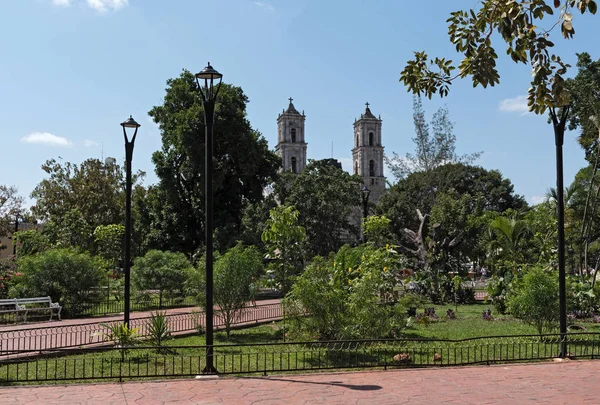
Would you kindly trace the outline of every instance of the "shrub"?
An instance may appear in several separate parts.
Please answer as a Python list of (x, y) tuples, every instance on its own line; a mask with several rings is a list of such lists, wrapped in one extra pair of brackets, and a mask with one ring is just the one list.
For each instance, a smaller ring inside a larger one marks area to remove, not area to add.
[[(238, 244), (216, 260), (214, 265), (213, 280), (213, 294), (214, 304), (219, 307), (216, 313), (223, 319), (228, 339), (230, 334), (231, 326), (239, 317), (247, 303), (253, 299), (254, 295), (253, 285), (264, 270), (262, 256), (256, 247), (245, 247), (241, 244)], [(205, 288), (205, 278), (204, 261), (201, 261), (196, 278), (199, 289), (198, 297), (202, 306), (206, 309)]]
[(165, 251), (151, 250), (144, 256), (136, 259), (135, 264), (132, 270), (132, 282), (134, 287), (138, 292), (142, 292), (146, 290), (159, 290), (159, 308), (162, 308), (163, 295), (174, 296), (177, 292), (181, 293), (189, 272), (194, 270), (192, 266), (183, 253), (176, 253)]
[(507, 308), (512, 315), (535, 327), (539, 334), (547, 333), (556, 328), (559, 317), (559, 299), (558, 278), (556, 272), (548, 271), (538, 267), (528, 270), (522, 279), (514, 280), (512, 287), (507, 296)]
[(82, 253), (72, 249), (52, 249), (30, 256), (26, 256), (18, 259), (18, 269), (21, 275), (12, 279), (14, 283), (11, 287), (9, 293), (13, 297), (27, 297), (50, 296), (54, 302), (60, 302), (65, 312), (71, 315), (78, 315), (91, 303), (97, 301), (98, 297), (97, 287), (101, 285), (105, 277), (102, 261), (86, 253)]
[(391, 249), (364, 245), (354, 248), (342, 247), (338, 253), (328, 259), (316, 258), (298, 279), (284, 300), (284, 307), (290, 319), (290, 332), (295, 338), (331, 340), (362, 338), (360, 339), (397, 336), (406, 323), (406, 307), (393, 301), (394, 286), (399, 283), (398, 270), (405, 268), (404, 258)]

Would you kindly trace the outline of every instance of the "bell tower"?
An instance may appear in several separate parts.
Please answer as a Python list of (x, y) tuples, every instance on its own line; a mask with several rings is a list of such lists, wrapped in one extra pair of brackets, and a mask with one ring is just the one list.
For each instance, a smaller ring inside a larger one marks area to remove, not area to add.
[(383, 156), (384, 148), (381, 141), (381, 137), (382, 119), (374, 116), (371, 111), (367, 101), (365, 111), (354, 124), (354, 148), (352, 149), (353, 163), (353, 173), (360, 175), (363, 179), (363, 185), (367, 187), (371, 190), (370, 197), (370, 201), (377, 202), (385, 190), (386, 181), (383, 172)]
[(291, 171), (294, 173), (299, 173), (305, 168), (307, 159), (306, 155), (307, 147), (305, 140), (305, 116), (303, 111), (301, 115), (296, 109), (293, 104), (293, 100), (290, 96), (288, 108), (278, 115), (277, 121), (278, 127), (278, 142), (275, 149), (276, 153), (282, 158), (282, 171)]

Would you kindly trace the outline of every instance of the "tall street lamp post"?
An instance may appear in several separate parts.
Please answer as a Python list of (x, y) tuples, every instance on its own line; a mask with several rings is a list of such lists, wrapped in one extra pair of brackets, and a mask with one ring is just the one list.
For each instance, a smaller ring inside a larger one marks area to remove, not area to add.
[(564, 215), (564, 191), (563, 168), (563, 149), (565, 128), (570, 107), (566, 105), (558, 114), (554, 108), (550, 108), (550, 114), (553, 126), (555, 137), (556, 161), (557, 185), (557, 211), (558, 233), (558, 251), (559, 289), (559, 328), (561, 340), (560, 349), (560, 357), (567, 357), (567, 316), (566, 293), (565, 248)]
[(361, 196), (363, 207), (363, 227), (362, 231), (363, 243), (366, 243), (367, 239), (365, 234), (364, 231), (364, 224), (368, 216), (368, 203), (371, 191), (370, 189), (363, 185), (361, 188)]
[(213, 362), (213, 249), (213, 157), (213, 135), (214, 113), (217, 96), (221, 86), (222, 75), (211, 66), (209, 62), (205, 68), (200, 72), (196, 74), (196, 80), (202, 99), (204, 113), (205, 131), (205, 233), (206, 253), (205, 257), (206, 281), (206, 366), (202, 372), (212, 374), (217, 372)]
[[(126, 160), (126, 199), (125, 222), (125, 227), (124, 262), (123, 267), (125, 279), (124, 292), (124, 324), (129, 328), (130, 314), (130, 264), (131, 260), (130, 256), (131, 246), (131, 205), (132, 183), (132, 174), (131, 165), (135, 140), (140, 126), (130, 115), (129, 119), (121, 123), (125, 142)], [(127, 129), (135, 130), (130, 141), (127, 133)]]

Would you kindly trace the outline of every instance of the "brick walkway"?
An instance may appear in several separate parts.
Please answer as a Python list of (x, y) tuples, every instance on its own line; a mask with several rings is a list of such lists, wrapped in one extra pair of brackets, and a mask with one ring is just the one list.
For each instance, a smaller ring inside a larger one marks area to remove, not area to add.
[(73, 405), (80, 404), (148, 405), (169, 404), (233, 404), (237, 405), (252, 404), (263, 405), (296, 404), (375, 404), (379, 405), (394, 404), (592, 404), (600, 402), (600, 386), (597, 375), (600, 370), (600, 362), (592, 360), (513, 365), (359, 372), (236, 378), (218, 378), (202, 380), (183, 380), (160, 382), (134, 382), (119, 384), (111, 384), (0, 388), (0, 404), (42, 404), (46, 405), (65, 404)]
[[(105, 322), (122, 321), (122, 314), (103, 317), (72, 319), (31, 324), (7, 325), (0, 327), (0, 357), (13, 357), (28, 354), (20, 351), (38, 351), (50, 349), (75, 347), (106, 344), (106, 338), (102, 332), (106, 329), (99, 324)], [(250, 306), (245, 309), (235, 323), (236, 326), (245, 325), (252, 325), (259, 322), (281, 319), (280, 299), (258, 301), (256, 306)], [(204, 313), (195, 315), (190, 312), (198, 308), (188, 307), (165, 310), (170, 329), (174, 335), (195, 331), (195, 325), (204, 325)], [(142, 336), (147, 336), (147, 320), (143, 319), (150, 316), (151, 311), (131, 313), (131, 326), (139, 328), (138, 333)], [(224, 329), (224, 320), (215, 313), (214, 322), (215, 330)]]

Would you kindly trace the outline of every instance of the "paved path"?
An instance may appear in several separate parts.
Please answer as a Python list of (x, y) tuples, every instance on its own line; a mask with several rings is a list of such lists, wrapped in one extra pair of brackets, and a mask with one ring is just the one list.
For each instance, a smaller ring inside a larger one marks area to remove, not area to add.
[[(114, 314), (105, 316), (65, 319), (61, 321), (57, 320), (41, 322), (34, 322), (15, 324), (6, 324), (0, 325), (0, 332), (4, 332), (35, 328), (46, 328), (61, 327), (84, 324), (94, 324), (124, 319), (122, 313), (120, 314)], [(187, 307), (167, 309), (164, 310), (170, 315), (184, 313), (188, 313), (194, 310), (201, 311), (200, 307), (194, 306), (196, 307)], [(158, 310), (151, 310), (153, 311), (131, 312), (130, 315), (130, 319), (146, 318)], [(262, 305), (279, 303), (281, 299), (271, 299), (265, 300), (257, 301), (257, 305)]]
[(159, 382), (139, 382), (107, 384), (0, 388), (0, 405), (20, 404), (68, 405), (85, 404), (143, 405), (176, 404), (184, 405), (193, 404), (275, 405), (286, 404), (338, 404), (349, 405), (375, 404), (379, 405), (416, 404), (600, 404), (600, 386), (598, 382), (599, 360), (497, 366), (487, 366), (452, 368), (418, 369), (280, 376), (236, 378), (220, 378), (201, 380), (183, 380)]
[[(107, 339), (103, 331), (107, 330), (99, 323), (122, 321), (122, 314), (104, 317), (64, 320), (22, 325), (9, 325), (0, 327), (0, 357), (13, 357), (27, 354), (22, 351), (28, 352), (52, 349), (106, 344)], [(236, 326), (256, 324), (255, 323), (281, 319), (280, 299), (258, 301), (256, 306), (249, 306), (241, 314), (235, 323)], [(174, 335), (193, 331), (198, 327), (204, 328), (205, 319), (203, 313), (191, 313), (194, 307), (167, 309), (167, 321), (171, 330)], [(131, 314), (131, 326), (137, 328), (140, 336), (148, 336), (148, 324), (146, 318), (150, 316), (151, 311), (137, 312)], [(213, 321), (215, 329), (224, 329), (224, 320), (216, 313)]]

